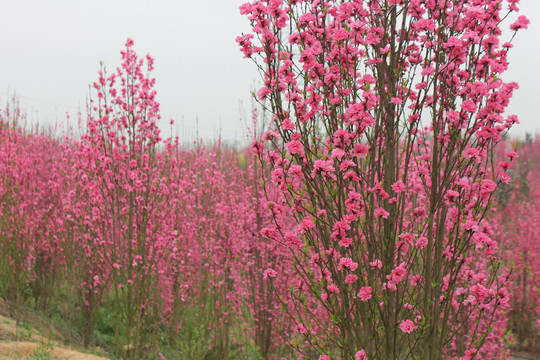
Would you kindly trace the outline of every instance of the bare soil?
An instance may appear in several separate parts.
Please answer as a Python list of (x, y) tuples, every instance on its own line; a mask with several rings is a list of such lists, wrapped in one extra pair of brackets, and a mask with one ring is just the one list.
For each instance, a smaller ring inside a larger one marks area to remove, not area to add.
[(8, 316), (7, 311), (7, 304), (0, 299), (0, 360), (23, 360), (29, 358), (36, 359), (38, 354), (47, 359), (64, 360), (108, 360), (108, 358), (85, 353), (76, 350), (67, 346), (61, 344), (44, 336), (34, 328), (27, 329), (20, 326), (17, 329), (16, 321)]

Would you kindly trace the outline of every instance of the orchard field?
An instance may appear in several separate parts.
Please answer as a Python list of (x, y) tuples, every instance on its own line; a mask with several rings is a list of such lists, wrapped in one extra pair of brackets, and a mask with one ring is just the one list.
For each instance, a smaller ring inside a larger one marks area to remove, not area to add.
[[(29, 126), (15, 98), (0, 109), (0, 295), (18, 326), (31, 314), (45, 320), (65, 342), (82, 348), (96, 349), (113, 359), (352, 359), (356, 360), (449, 359), (511, 359), (513, 353), (540, 354), (540, 137), (513, 138), (507, 133), (519, 119), (504, 112), (518, 84), (502, 81), (513, 36), (530, 23), (524, 15), (505, 22), (508, 13), (516, 13), (518, 1), (468, 0), (265, 1), (248, 2), (239, 8), (254, 30), (235, 39), (244, 55), (258, 66), (262, 82), (250, 123), (250, 145), (242, 148), (194, 139), (162, 138), (160, 110), (152, 74), (154, 58), (136, 55), (133, 40), (127, 40), (116, 71), (99, 70), (86, 111), (78, 115), (79, 127), (62, 133), (47, 127)], [(511, 28), (511, 39), (503, 39), (501, 27)]]

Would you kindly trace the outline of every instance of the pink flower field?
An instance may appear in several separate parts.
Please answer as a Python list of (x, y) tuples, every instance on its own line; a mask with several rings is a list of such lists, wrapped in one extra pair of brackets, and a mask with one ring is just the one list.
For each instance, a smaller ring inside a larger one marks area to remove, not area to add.
[[(260, 72), (261, 79), (250, 121), (250, 146), (226, 146), (221, 142), (165, 136), (153, 74), (154, 58), (136, 54), (134, 40), (128, 40), (120, 52), (119, 67), (99, 68), (85, 111), (78, 114), (79, 128), (64, 131), (29, 126), (16, 98), (0, 109), (0, 293), (18, 327), (29, 311), (47, 320), (67, 343), (92, 350), (98, 347), (112, 359), (200, 359), (431, 360), (510, 359), (519, 352), (540, 355), (540, 157), (540, 138), (512, 139), (507, 133), (519, 119), (505, 111), (518, 84), (502, 80), (515, 33), (527, 28), (530, 20), (516, 14), (519, 0), (364, 0), (346, 1), (263, 0), (246, 3), (239, 8), (252, 30), (235, 38), (241, 52)], [(511, 32), (506, 40), (502, 27)]]

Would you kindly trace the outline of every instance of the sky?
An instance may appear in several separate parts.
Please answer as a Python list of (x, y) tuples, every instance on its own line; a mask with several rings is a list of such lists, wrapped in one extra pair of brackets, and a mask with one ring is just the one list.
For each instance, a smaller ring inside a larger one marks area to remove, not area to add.
[[(212, 0), (198, 1), (176, 0), (46, 0), (0, 0), (0, 102), (3, 107), (10, 96), (16, 94), (30, 121), (50, 124), (65, 121), (67, 111), (74, 119), (79, 109), (84, 110), (90, 84), (96, 80), (101, 61), (111, 71), (120, 64), (120, 52), (128, 38), (134, 39), (136, 52), (141, 56), (148, 53), (156, 59), (153, 75), (156, 79), (157, 100), (161, 103), (162, 125), (165, 134), (179, 135), (184, 141), (199, 138), (213, 140), (220, 136), (227, 141), (241, 143), (245, 138), (245, 123), (240, 120), (248, 118), (252, 106), (251, 91), (260, 87), (260, 77), (253, 62), (243, 58), (235, 41), (236, 36), (249, 32), (249, 21), (239, 14), (238, 7), (247, 0)], [(537, 107), (540, 101), (540, 0), (521, 0), (520, 11), (532, 21), (528, 29), (517, 34), (510, 56), (510, 67), (503, 77), (507, 81), (517, 81), (521, 88), (513, 95), (507, 114), (517, 114), (521, 123), (512, 130), (511, 134), (519, 136), (527, 132), (540, 134), (540, 115)], [(171, 130), (168, 121), (171, 117), (175, 119), (176, 127)], [(503, 26), (508, 29), (511, 19)]]

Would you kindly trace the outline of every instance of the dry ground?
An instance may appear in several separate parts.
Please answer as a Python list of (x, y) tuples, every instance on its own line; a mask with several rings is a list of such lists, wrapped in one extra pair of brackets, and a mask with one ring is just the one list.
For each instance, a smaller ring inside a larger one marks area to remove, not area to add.
[(107, 360), (107, 358), (81, 352), (60, 344), (59, 342), (50, 339), (44, 336), (33, 327), (16, 327), (16, 321), (8, 316), (6, 303), (0, 299), (0, 360), (23, 360), (27, 359), (36, 360), (40, 359), (55, 360)]

